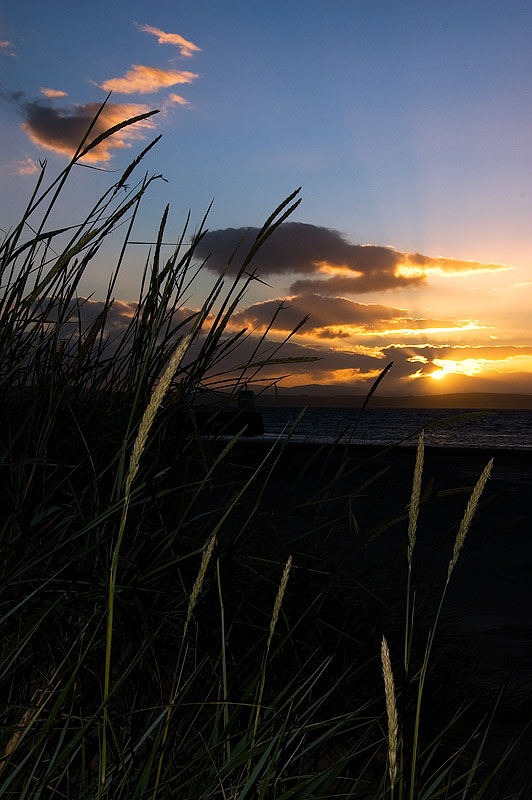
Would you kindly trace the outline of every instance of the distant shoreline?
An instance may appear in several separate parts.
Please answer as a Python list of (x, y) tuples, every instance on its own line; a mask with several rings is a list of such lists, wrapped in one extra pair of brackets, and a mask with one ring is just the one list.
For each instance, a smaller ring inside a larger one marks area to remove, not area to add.
[[(369, 400), (368, 408), (442, 409), (483, 410), (487, 409), (512, 410), (532, 410), (532, 395), (504, 393), (459, 393), (455, 394), (392, 396), (375, 395)], [(277, 395), (264, 393), (256, 396), (255, 404), (257, 408), (264, 407), (344, 407), (361, 408), (367, 395), (301, 393), (286, 394), (282, 388)]]

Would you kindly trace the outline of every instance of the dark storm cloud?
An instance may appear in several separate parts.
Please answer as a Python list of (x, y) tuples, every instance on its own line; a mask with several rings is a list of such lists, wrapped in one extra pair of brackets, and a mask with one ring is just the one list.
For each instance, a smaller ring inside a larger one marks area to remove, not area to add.
[[(306, 223), (286, 222), (281, 225), (258, 251), (252, 263), (259, 275), (298, 273), (319, 279), (295, 281), (290, 290), (294, 293), (317, 291), (323, 294), (336, 294), (340, 292), (368, 292), (421, 284), (430, 272), (455, 275), (466, 272), (501, 269), (503, 265), (487, 264), (443, 258), (432, 258), (418, 253), (408, 254), (386, 246), (351, 244), (339, 231)], [(239, 251), (229, 267), (229, 272), (236, 272), (257, 236), (258, 228), (228, 228), (207, 232), (196, 250), (200, 257), (208, 258), (206, 266), (217, 273), (223, 271), (237, 246)], [(333, 271), (342, 269), (342, 274)]]

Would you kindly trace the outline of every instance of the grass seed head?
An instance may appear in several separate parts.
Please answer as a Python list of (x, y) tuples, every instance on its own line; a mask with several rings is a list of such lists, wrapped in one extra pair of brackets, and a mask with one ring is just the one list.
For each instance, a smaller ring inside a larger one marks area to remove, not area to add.
[(200, 566), (189, 600), (186, 620), (183, 633), (183, 638), (185, 637), (192, 614), (203, 585), (207, 569), (216, 541), (216, 537), (214, 534), (209, 541), (207, 546), (203, 552)]
[(409, 569), (412, 569), (412, 559), (416, 538), (417, 522), (418, 518), (424, 456), (424, 431), (422, 431), (419, 438), (418, 442), (410, 506), (409, 507), (409, 519), (408, 536), (409, 542), (407, 555)]
[(269, 649), (277, 622), (287, 584), (292, 562), (292, 556), (290, 555), (286, 563), (274, 606), (270, 627), (269, 636), (267, 646), (267, 651)]
[(458, 557), (477, 507), (483, 490), (491, 472), (493, 464), (493, 459), (491, 459), (486, 466), (480, 476), (474, 488), (463, 517), (456, 537), (452, 556), (448, 568), (447, 582), (449, 581), (452, 572), (456, 564)]
[(391, 785), (392, 789), (397, 779), (398, 726), (398, 718), (393, 675), (389, 650), (387, 642), (383, 635), (381, 646), (381, 657), (383, 672), (387, 713), (388, 723), (388, 748), (389, 770)]
[(164, 398), (177, 369), (189, 345), (192, 335), (188, 334), (175, 350), (163, 375), (153, 391), (148, 405), (143, 415), (130, 459), (129, 469), (126, 479), (126, 497), (130, 494), (132, 484), (138, 470), (141, 457), (152, 425), (156, 414)]

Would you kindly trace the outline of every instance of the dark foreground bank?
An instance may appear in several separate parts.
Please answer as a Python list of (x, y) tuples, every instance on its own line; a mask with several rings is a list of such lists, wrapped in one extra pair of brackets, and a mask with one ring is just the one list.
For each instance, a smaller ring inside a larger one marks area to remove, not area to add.
[[(441, 634), (448, 659), (459, 662), (465, 653), (470, 665), (472, 684), (481, 692), (487, 688), (492, 703), (498, 688), (505, 687), (506, 694), (493, 726), (493, 746), (508, 743), (515, 732), (526, 727), (532, 717), (532, 534), (529, 523), (532, 494), (532, 452), (498, 449), (426, 448), (414, 565), (416, 603), (420, 614), (432, 613), (444, 585), (458, 527), (476, 481), (491, 458), (494, 466), (461, 552), (446, 595)], [(386, 603), (386, 589), (406, 568), (408, 514), (416, 452), (410, 447), (385, 449), (366, 446), (335, 447), (296, 443), (286, 445), (247, 441), (236, 446), (232, 460), (237, 467), (251, 470), (265, 459), (264, 472), (275, 461), (264, 494), (264, 505), (273, 512), (283, 510), (285, 522), (278, 534), (296, 547), (327, 529), (331, 552), (345, 553), (344, 568), (371, 577), (372, 591)], [(519, 767), (513, 767), (515, 784), (530, 777), (525, 755), (532, 745), (530, 731), (517, 746)], [(508, 777), (508, 792), (514, 779)]]
[[(482, 635), (482, 645), (500, 668), (514, 661), (523, 679), (532, 679), (532, 618), (529, 612), (532, 600), (532, 533), (530, 529), (530, 511), (532, 496), (532, 453), (521, 451), (454, 448), (426, 448), (425, 452), (417, 543), (420, 577), (426, 590), (435, 588), (444, 580), (456, 533), (472, 490), (485, 465), (493, 458), (493, 468), (459, 559), (447, 598), (447, 606), (461, 626)], [(285, 446), (249, 441), (236, 446), (233, 458), (235, 462), (249, 467), (258, 464), (270, 454), (266, 464), (277, 460), (266, 489), (267, 502), (272, 507), (292, 505), (294, 530), (284, 529), (287, 537), (305, 535), (304, 529), (316, 507), (331, 523), (334, 540), (353, 537), (364, 543), (367, 558), (377, 561), (384, 576), (387, 559), (394, 557), (400, 547), (406, 547), (408, 507), (410, 500), (415, 460), (415, 449), (403, 447), (386, 449), (363, 446), (336, 447), (291, 443)]]

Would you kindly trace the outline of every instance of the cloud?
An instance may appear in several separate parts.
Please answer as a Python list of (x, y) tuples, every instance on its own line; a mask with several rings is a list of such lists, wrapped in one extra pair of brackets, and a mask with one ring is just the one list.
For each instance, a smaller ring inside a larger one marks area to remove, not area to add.
[(401, 309), (375, 304), (362, 304), (343, 298), (331, 298), (309, 293), (290, 297), (285, 300), (274, 299), (256, 303), (235, 313), (232, 318), (232, 322), (239, 326), (265, 329), (276, 312), (281, 309), (272, 327), (276, 330), (289, 332), (308, 314), (310, 318), (304, 330), (308, 334), (325, 328), (332, 334), (331, 326), (347, 325), (362, 329), (374, 326), (376, 322), (386, 322), (403, 317), (406, 312)]
[(14, 45), (10, 41), (4, 40), (0, 40), (0, 54), (13, 57), (17, 55), (14, 49)]
[(374, 269), (367, 275), (362, 274), (351, 277), (343, 275), (324, 280), (316, 279), (302, 279), (294, 281), (289, 288), (289, 292), (298, 293), (315, 292), (326, 295), (365, 293), (418, 285), (424, 282), (423, 277), (415, 277), (409, 278), (402, 276), (397, 276), (388, 270), (384, 269), (380, 273)]
[(57, 90), (50, 88), (41, 87), (40, 91), (45, 97), (50, 98), (57, 98), (66, 97), (67, 93), (61, 90)]
[[(502, 345), (477, 346), (421, 343), (400, 343), (371, 348), (355, 343), (351, 345), (340, 339), (337, 347), (319, 334), (313, 339), (289, 340), (278, 350), (279, 340), (283, 340), (285, 331), (272, 330), (266, 342), (253, 334), (242, 338), (239, 345), (227, 354), (211, 370), (206, 382), (221, 380), (229, 385), (244, 364), (251, 359), (255, 362), (272, 358), (318, 358), (318, 361), (283, 364), (278, 363), (265, 367), (258, 375), (265, 383), (285, 375), (280, 387), (322, 384), (341, 387), (342, 393), (366, 393), (387, 363), (395, 362), (381, 390), (384, 394), (442, 393), (459, 391), (532, 391), (532, 346)], [(137, 302), (115, 300), (108, 312), (105, 329), (106, 355), (111, 356), (138, 307)], [(345, 301), (337, 306), (352, 323), (356, 318), (370, 325), (377, 318), (389, 316), (400, 310), (385, 306), (356, 304)], [(86, 330), (104, 309), (104, 303), (88, 299), (81, 307), (82, 330)], [(173, 325), (181, 325), (180, 333), (188, 331), (197, 312), (194, 308), (184, 307), (177, 310), (172, 320)], [(49, 298), (49, 305), (45, 304), (48, 319), (54, 319), (57, 309)], [(72, 323), (66, 323), (62, 332), (68, 338), (72, 332)], [(330, 308), (322, 313), (322, 323), (334, 309), (332, 301)], [(201, 345), (201, 339), (191, 350), (191, 358)], [(256, 317), (258, 303), (251, 307)], [(209, 324), (207, 320), (203, 334), (208, 332)], [(75, 316), (75, 301), (70, 307)], [(249, 309), (243, 309), (243, 314), (249, 316)]]
[[(265, 369), (264, 377), (284, 374), (289, 376), (279, 386), (293, 387), (308, 384), (325, 384), (323, 394), (329, 392), (327, 385), (342, 386), (344, 390), (352, 386), (353, 395), (367, 391), (384, 366), (393, 360), (393, 367), (379, 391), (385, 394), (427, 394), (453, 392), (512, 391), (530, 392), (532, 388), (532, 347), (480, 347), (439, 345), (390, 345), (375, 351), (359, 352), (352, 350), (310, 345), (305, 342), (290, 341), (279, 352), (286, 356), (305, 357), (319, 357), (319, 361), (277, 367), (277, 373), (273, 367)], [(257, 340), (251, 336), (244, 344), (250, 349)], [(261, 356), (266, 357), (267, 350)]]
[(22, 175), (31, 175), (36, 174), (39, 170), (39, 169), (33, 158), (28, 157), (17, 162), (13, 165), (13, 170), (15, 174)]
[[(102, 313), (106, 307), (104, 302), (81, 297), (76, 300), (71, 300), (67, 308), (61, 308), (61, 314), (65, 322), (59, 328), (59, 338), (72, 339), (76, 345), (79, 320), (82, 332), (86, 333), (90, 327)], [(124, 301), (115, 299), (107, 309), (103, 338), (106, 343), (106, 357), (113, 353), (138, 310), (138, 301)], [(174, 311), (171, 322), (172, 327), (180, 326), (179, 335), (190, 330), (198, 311), (183, 305)], [(47, 297), (38, 303), (34, 304), (33, 308), (36, 318), (44, 314), (49, 322), (57, 320), (59, 309), (57, 301), (51, 297)], [(125, 351), (131, 343), (130, 339)]]
[(174, 103), (185, 106), (189, 106), (190, 104), (188, 100), (179, 95), (174, 93), (170, 93), (167, 99), (166, 103)]
[[(88, 103), (84, 105), (74, 105), (69, 108), (54, 108), (42, 102), (28, 102), (21, 103), (21, 109), (25, 119), (21, 126), (33, 143), (59, 154), (72, 156), (82, 140), (100, 107), (99, 103)], [(114, 134), (88, 153), (83, 160), (89, 163), (108, 162), (112, 157), (111, 150), (131, 147), (131, 141), (144, 138), (146, 130), (155, 128), (154, 121), (150, 118), (138, 122)], [(91, 140), (118, 123), (150, 110), (148, 106), (134, 103), (120, 104), (108, 102), (103, 109), (91, 132)]]
[(186, 71), (170, 69), (162, 69), (141, 65), (132, 65), (131, 69), (127, 71), (125, 77), (106, 80), (101, 84), (96, 84), (106, 91), (113, 91), (124, 94), (141, 93), (139, 94), (153, 93), (165, 88), (179, 84), (187, 84), (199, 77), (196, 73)]
[(262, 330), (269, 326), (274, 315), (278, 312), (270, 329), (281, 332), (291, 332), (305, 316), (309, 315), (309, 320), (298, 335), (332, 340), (372, 336), (377, 337), (387, 337), (399, 335), (415, 337), (431, 333), (460, 332), (482, 328), (476, 321), (449, 319), (415, 318), (408, 316), (404, 309), (376, 304), (362, 304), (345, 298), (323, 296), (313, 293), (307, 293), (289, 297), (285, 300), (276, 299), (259, 302), (237, 312), (232, 317), (232, 325)]
[(453, 258), (439, 257), (433, 258), (415, 252), (415, 254), (404, 254), (404, 259), (397, 269), (398, 274), (406, 277), (413, 276), (426, 277), (432, 275), (443, 277), (453, 277), (467, 275), (480, 272), (489, 272), (513, 269), (509, 265), (490, 263), (484, 263), (472, 260), (461, 260)]
[(39, 167), (33, 158), (29, 157), (20, 159), (10, 160), (0, 165), (0, 175), (34, 175), (39, 171)]
[[(259, 275), (296, 273), (307, 277), (294, 281), (290, 287), (291, 294), (314, 293), (329, 295), (378, 291), (409, 286), (422, 285), (430, 275), (457, 276), (477, 272), (509, 269), (506, 265), (492, 264), (441, 257), (434, 258), (417, 253), (409, 254), (387, 246), (352, 244), (337, 230), (305, 223), (287, 222), (282, 224), (266, 242), (253, 259), (253, 265)], [(228, 228), (207, 232), (197, 250), (199, 257), (208, 258), (206, 267), (219, 273), (225, 268), (236, 247), (241, 243), (237, 258), (233, 259), (228, 271), (235, 273), (259, 232), (257, 228)]]
[(179, 47), (181, 56), (186, 57), (191, 57), (196, 53), (201, 52), (201, 48), (176, 33), (167, 33), (158, 28), (146, 24), (142, 25), (136, 23), (137, 28), (141, 31), (149, 33), (157, 37), (160, 44), (171, 44)]
[(530, 391), (532, 387), (532, 346), (490, 346), (435, 344), (408, 344), (386, 345), (381, 348), (381, 356), (387, 361), (393, 361), (394, 365), (387, 389), (392, 393), (430, 393), (499, 391)]

